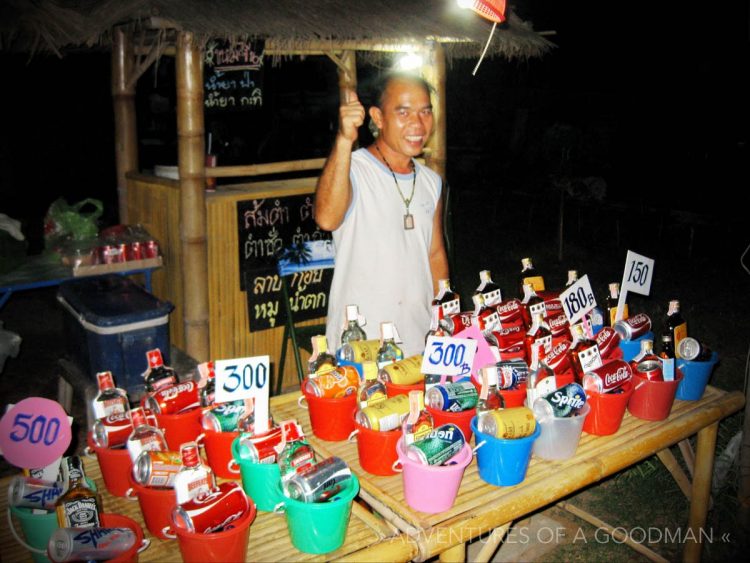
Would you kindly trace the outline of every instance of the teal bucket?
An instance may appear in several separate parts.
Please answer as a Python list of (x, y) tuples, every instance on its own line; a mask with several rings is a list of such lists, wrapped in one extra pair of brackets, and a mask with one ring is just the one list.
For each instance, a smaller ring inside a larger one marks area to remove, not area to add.
[(324, 554), (335, 550), (342, 546), (345, 539), (353, 501), (359, 490), (359, 481), (353, 473), (351, 478), (341, 492), (329, 501), (317, 503), (307, 503), (284, 497), (279, 484), (276, 494), (281, 495), (281, 500), (277, 505), (275, 512), (283, 511), (286, 516), (287, 525), (293, 546), (301, 552), (312, 554)]
[[(10, 511), (8, 516), (10, 529), (18, 542), (31, 552), (31, 556), (36, 563), (49, 563), (50, 561), (46, 556), (49, 539), (52, 534), (58, 527), (57, 516), (55, 512), (51, 512), (43, 514), (34, 514), (30, 508), (9, 506)], [(10, 517), (10, 513), (19, 521), (25, 541), (17, 535), (17, 532)]]
[(246, 494), (251, 497), (258, 509), (269, 512), (273, 511), (280, 500), (280, 471), (277, 463), (268, 464), (256, 463), (242, 458), (239, 454), (239, 436), (233, 440), (231, 448), (233, 458), (240, 468), (242, 487)]
[(532, 455), (532, 448), (535, 441), (540, 436), (541, 430), (537, 423), (534, 432), (530, 436), (513, 439), (502, 439), (480, 432), (477, 427), (477, 420), (476, 416), (471, 419), (471, 426), (475, 437), (477, 462), (480, 476), (487, 483), (497, 486), (513, 486), (523, 481)]
[(682, 400), (688, 400), (693, 401), (701, 399), (710, 378), (714, 367), (718, 360), (718, 354), (713, 352), (711, 358), (706, 361), (693, 361), (682, 359), (676, 359), (676, 366), (683, 374), (683, 378), (678, 387), (676, 393), (675, 398)]

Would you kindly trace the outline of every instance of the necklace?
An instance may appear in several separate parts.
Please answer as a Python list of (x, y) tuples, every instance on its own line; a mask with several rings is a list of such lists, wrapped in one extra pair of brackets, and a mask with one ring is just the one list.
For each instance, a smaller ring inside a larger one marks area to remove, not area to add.
[(413, 161), (410, 161), (413, 174), (413, 179), (411, 193), (409, 197), (405, 198), (396, 178), (395, 173), (386, 159), (380, 150), (377, 144), (375, 144), (375, 148), (391, 173), (400, 196), (405, 206), (406, 212), (404, 216), (404, 230), (410, 230), (414, 229), (414, 218), (409, 209), (410, 204), (414, 196), (417, 172)]

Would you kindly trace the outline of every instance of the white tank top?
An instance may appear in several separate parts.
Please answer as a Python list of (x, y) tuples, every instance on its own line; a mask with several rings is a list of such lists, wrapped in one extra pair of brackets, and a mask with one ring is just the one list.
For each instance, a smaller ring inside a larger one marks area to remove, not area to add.
[[(392, 321), (403, 341), (401, 347), (407, 357), (424, 351), (424, 340), (430, 324), (430, 302), (434, 298), (429, 260), (434, 214), (442, 189), (440, 176), (430, 169), (415, 162), (417, 173), (413, 199), (409, 208), (414, 220), (414, 230), (404, 230), (405, 205), (397, 189), (391, 172), (365, 148), (353, 152), (350, 174), (352, 189), (352, 200), (343, 222), (333, 233), (335, 252), (335, 268), (329, 300), (326, 334), (329, 348), (335, 350), (340, 347), (340, 337), (345, 321), (345, 307), (355, 303), (366, 320), (365, 330), (369, 339), (379, 339), (380, 322)], [(396, 178), (405, 198), (411, 193), (413, 174), (397, 174)]]

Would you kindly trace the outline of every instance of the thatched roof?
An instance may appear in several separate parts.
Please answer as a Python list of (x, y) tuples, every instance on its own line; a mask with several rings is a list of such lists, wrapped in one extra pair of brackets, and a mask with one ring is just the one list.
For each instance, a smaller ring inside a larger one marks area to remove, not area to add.
[[(199, 40), (222, 38), (264, 39), (279, 49), (302, 50), (328, 42), (339, 45), (343, 42), (359, 45), (377, 43), (389, 45), (436, 40), (443, 43), (448, 57), (479, 57), (493, 25), (468, 10), (461, 10), (453, 0), (3, 0), (0, 4), (0, 50), (28, 52), (54, 52), (60, 54), (71, 48), (109, 46), (113, 26), (125, 25), (148, 34), (158, 27), (162, 38), (170, 38), (164, 30), (173, 29), (193, 32)], [(552, 47), (551, 43), (534, 31), (531, 24), (518, 18), (509, 6), (506, 12), (508, 20), (498, 26), (487, 52), (487, 57), (527, 58), (540, 56)]]

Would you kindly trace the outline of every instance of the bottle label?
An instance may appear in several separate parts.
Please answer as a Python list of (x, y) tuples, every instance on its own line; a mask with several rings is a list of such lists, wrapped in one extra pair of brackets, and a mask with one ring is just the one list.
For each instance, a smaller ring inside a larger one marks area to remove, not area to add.
[[(610, 326), (614, 324), (616, 320), (617, 307), (616, 306), (609, 309)], [(625, 303), (623, 309), (623, 314), (622, 319), (627, 319), (629, 316), (629, 312), (627, 303)]]
[(535, 292), (544, 291), (545, 287), (544, 280), (542, 276), (534, 276), (530, 277), (523, 277), (523, 283), (532, 285)]
[(674, 327), (674, 335), (673, 340), (675, 348), (675, 353), (677, 358), (681, 358), (681, 355), (679, 353), (679, 342), (687, 337), (687, 323), (682, 323)]
[(99, 525), (99, 519), (98, 510), (95, 497), (91, 496), (87, 496), (62, 503), (62, 510), (64, 521), (61, 525), (63, 527), (94, 527)]
[(103, 400), (95, 400), (93, 406), (94, 414), (96, 419), (104, 418), (114, 414), (122, 413), (126, 413), (125, 403), (122, 397), (117, 397)]
[(537, 314), (541, 314), (543, 317), (546, 316), (546, 306), (544, 302), (540, 302), (529, 306), (529, 313), (532, 318)]
[(444, 316), (457, 313), (460, 311), (460, 299), (455, 299), (441, 304), (442, 311)]
[(578, 356), (582, 369), (582, 373), (585, 373), (601, 366), (602, 366), (602, 362), (598, 346), (595, 345), (579, 352)]
[(383, 366), (379, 368), (384, 370), (388, 375), (391, 383), (402, 385), (412, 385), (420, 382), (424, 380), (424, 376), (421, 371), (423, 356), (419, 354)]
[(208, 472), (203, 467), (179, 472), (174, 481), (174, 487), (177, 503), (180, 504), (193, 500), (200, 496), (211, 492), (211, 485)]

